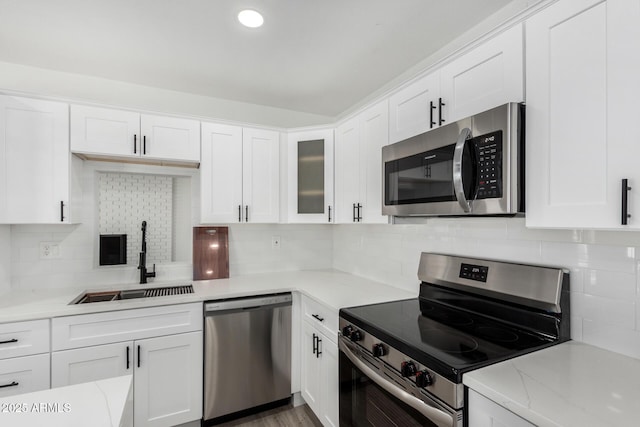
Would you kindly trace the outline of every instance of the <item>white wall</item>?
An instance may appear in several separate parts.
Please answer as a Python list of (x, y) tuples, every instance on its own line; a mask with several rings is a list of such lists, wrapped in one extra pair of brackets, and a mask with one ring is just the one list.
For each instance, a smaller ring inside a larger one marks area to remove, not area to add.
[(334, 268), (380, 281), (417, 292), (419, 283), (416, 275), (420, 253), (426, 251), (565, 267), (571, 270), (571, 306), (572, 338), (640, 359), (640, 232), (606, 232), (578, 230), (534, 230), (525, 228), (523, 218), (428, 219), (424, 225), (341, 225), (333, 229), (334, 246), (333, 257)]
[(0, 295), (5, 292), (9, 291), (11, 289), (10, 282), (11, 240), (10, 225), (0, 225)]
[(212, 120), (216, 119), (279, 127), (295, 127), (331, 123), (333, 118), (319, 115), (198, 95), (105, 79), (5, 62), (0, 62), (0, 91), (14, 91), (22, 94), (54, 97), (71, 101), (94, 103), (161, 113), (192, 116)]

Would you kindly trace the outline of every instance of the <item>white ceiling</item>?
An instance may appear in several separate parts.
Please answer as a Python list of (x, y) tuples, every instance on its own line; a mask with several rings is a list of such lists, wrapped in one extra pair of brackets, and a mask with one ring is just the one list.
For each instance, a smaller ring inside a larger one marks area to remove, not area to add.
[[(0, 0), (0, 61), (17, 63), (204, 95), (330, 116), (336, 116), (502, 7), (508, 4), (509, 0)], [(243, 28), (236, 20), (236, 14), (245, 7), (260, 11), (265, 17), (265, 25), (258, 29)]]

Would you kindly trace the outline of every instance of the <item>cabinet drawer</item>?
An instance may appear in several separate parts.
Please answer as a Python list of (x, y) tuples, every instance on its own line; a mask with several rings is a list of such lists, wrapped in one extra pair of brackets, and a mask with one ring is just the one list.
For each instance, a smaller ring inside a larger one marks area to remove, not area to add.
[(2, 359), (35, 354), (49, 352), (49, 320), (37, 320), (31, 321), (3, 324), (0, 324), (0, 359)]
[(337, 342), (338, 320), (338, 312), (308, 297), (303, 296), (302, 300), (303, 318), (321, 331), (330, 339), (334, 342)]
[(117, 311), (102, 313), (55, 318), (52, 321), (52, 345), (53, 351), (119, 342), (165, 335), (202, 330), (203, 319), (202, 308), (202, 303), (194, 303), (139, 309)]
[(0, 360), (0, 398), (25, 393), (49, 389), (50, 385), (49, 379), (50, 375), (50, 357), (48, 353), (31, 356)]

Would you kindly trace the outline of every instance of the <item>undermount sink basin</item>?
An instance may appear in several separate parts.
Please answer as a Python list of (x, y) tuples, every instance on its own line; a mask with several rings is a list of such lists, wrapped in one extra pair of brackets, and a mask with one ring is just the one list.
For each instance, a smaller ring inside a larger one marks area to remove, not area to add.
[(188, 285), (185, 285), (166, 287), (123, 290), (88, 292), (82, 294), (71, 302), (70, 304), (80, 304), (111, 301), (141, 298), (176, 295), (189, 294), (194, 293), (192, 284)]

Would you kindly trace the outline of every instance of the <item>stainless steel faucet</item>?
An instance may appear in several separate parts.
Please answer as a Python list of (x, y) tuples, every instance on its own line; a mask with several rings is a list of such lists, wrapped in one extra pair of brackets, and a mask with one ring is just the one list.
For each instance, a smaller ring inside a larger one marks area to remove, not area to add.
[(153, 271), (148, 273), (146, 266), (146, 234), (147, 222), (143, 220), (142, 225), (142, 249), (139, 255), (139, 263), (138, 268), (140, 271), (140, 284), (144, 284), (147, 283), (147, 278), (151, 278), (156, 277), (155, 264), (154, 262), (153, 267)]

